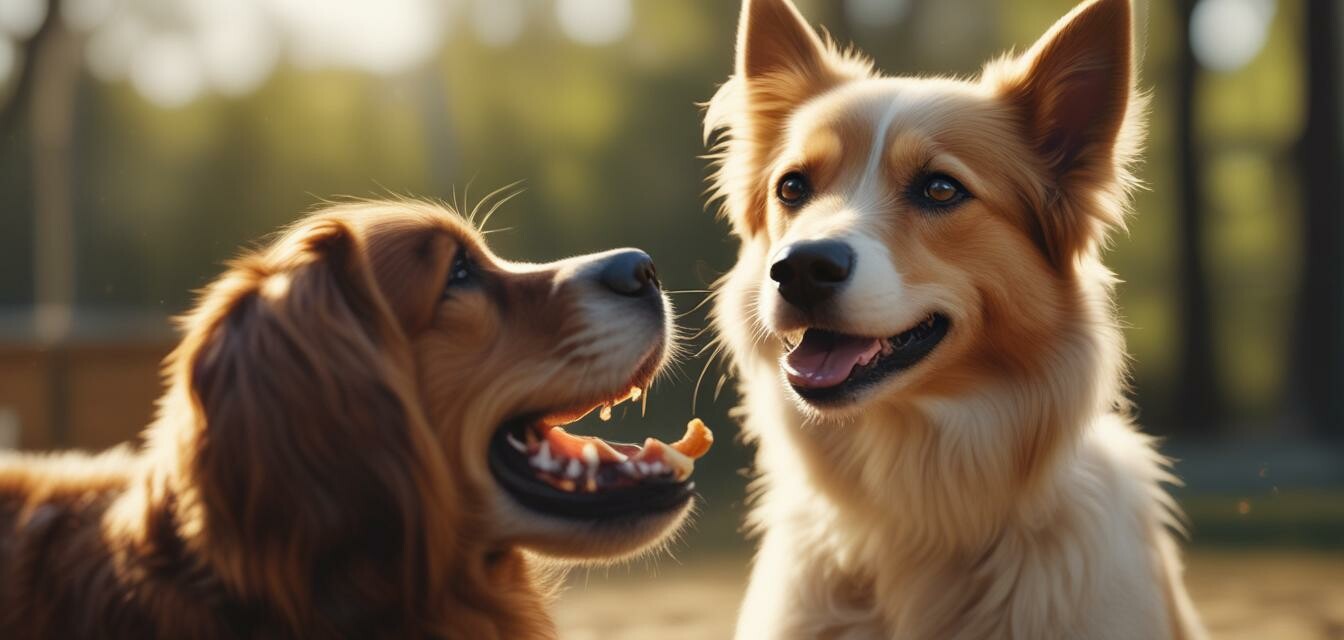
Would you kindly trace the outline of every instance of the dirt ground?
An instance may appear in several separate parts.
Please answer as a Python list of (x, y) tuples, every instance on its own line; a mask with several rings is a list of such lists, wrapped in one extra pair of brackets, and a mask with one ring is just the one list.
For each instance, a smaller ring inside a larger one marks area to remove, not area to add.
[[(729, 637), (745, 579), (745, 561), (739, 557), (680, 562), (667, 558), (635, 566), (575, 572), (569, 588), (554, 608), (563, 639), (570, 640), (710, 640)], [(1218, 550), (1193, 552), (1187, 555), (1187, 583), (1214, 639), (1344, 640), (1344, 555), (1303, 552)]]

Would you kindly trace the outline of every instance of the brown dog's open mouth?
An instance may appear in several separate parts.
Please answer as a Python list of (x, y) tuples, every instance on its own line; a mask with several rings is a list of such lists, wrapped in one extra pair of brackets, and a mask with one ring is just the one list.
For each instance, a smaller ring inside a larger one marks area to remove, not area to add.
[(595, 411), (608, 419), (612, 407), (628, 400), (638, 400), (645, 390), (633, 385), (624, 393), (593, 404), (510, 420), (497, 430), (490, 447), (490, 468), (497, 481), (511, 496), (528, 508), (558, 517), (589, 518), (649, 514), (682, 506), (691, 496), (695, 484), (690, 480), (695, 460), (705, 454), (713, 443), (713, 435), (698, 418), (691, 420), (682, 439), (670, 444), (647, 437), (642, 445), (607, 441), (598, 437), (570, 434), (564, 427)]

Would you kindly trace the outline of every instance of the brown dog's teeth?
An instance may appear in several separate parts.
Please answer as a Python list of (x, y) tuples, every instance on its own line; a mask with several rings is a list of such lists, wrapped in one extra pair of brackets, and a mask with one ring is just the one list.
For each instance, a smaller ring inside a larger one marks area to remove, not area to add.
[(643, 389), (637, 386), (633, 386), (629, 393), (628, 399), (632, 401), (638, 401), (643, 394)]
[(605, 422), (610, 420), (612, 416), (612, 408), (611, 404), (604, 404), (599, 411), (599, 418)]
[(527, 453), (528, 449), (527, 445), (517, 439), (512, 433), (506, 434), (506, 438), (510, 445), (516, 450), (522, 453)]
[(529, 463), (533, 468), (553, 473), (558, 472), (562, 466), (559, 460), (552, 457), (549, 442), (542, 442), (535, 455), (529, 458)]

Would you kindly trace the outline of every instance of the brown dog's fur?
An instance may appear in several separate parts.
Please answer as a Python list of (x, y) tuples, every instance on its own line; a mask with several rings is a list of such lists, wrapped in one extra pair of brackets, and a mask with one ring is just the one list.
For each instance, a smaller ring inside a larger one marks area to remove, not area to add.
[[(571, 368), (596, 329), (582, 313), (586, 285), (575, 276), (587, 257), (543, 265), (515, 265), (492, 256), (478, 232), (456, 215), (426, 203), (402, 202), (337, 205), (304, 219), (265, 248), (232, 263), (181, 322), (185, 336), (165, 366), (167, 391), (141, 445), (96, 455), (8, 456), (0, 460), (0, 636), (11, 638), (538, 638), (555, 636), (544, 608), (548, 587), (530, 567), (521, 544), (574, 557), (626, 553), (661, 536), (681, 513), (640, 530), (574, 532), (561, 523), (540, 522), (507, 503), (485, 469), (486, 443), (497, 424), (518, 413), (591, 400), (610, 389), (629, 390), (630, 363), (585, 357), (583, 378), (555, 375)], [(468, 251), (481, 274), (473, 286), (448, 289), (449, 269), (458, 253)], [(640, 344), (662, 344), (665, 326), (641, 327)]]

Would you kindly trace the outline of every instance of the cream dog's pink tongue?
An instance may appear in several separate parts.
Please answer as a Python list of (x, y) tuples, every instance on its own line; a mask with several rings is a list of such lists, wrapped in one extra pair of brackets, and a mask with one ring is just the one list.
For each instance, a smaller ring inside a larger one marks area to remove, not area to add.
[(802, 340), (784, 359), (783, 368), (791, 384), (806, 388), (823, 388), (835, 386), (844, 381), (856, 366), (868, 364), (881, 350), (881, 340), (852, 336), (813, 329), (806, 332)]

